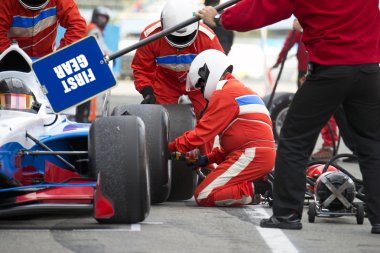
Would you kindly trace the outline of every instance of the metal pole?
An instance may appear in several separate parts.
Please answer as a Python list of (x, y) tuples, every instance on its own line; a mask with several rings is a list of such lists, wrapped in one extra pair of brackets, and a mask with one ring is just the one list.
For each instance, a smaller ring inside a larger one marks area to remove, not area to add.
[[(158, 33), (148, 37), (142, 40), (135, 44), (123, 49), (116, 52), (112, 54), (107, 57), (105, 57), (105, 61), (108, 63), (110, 61), (115, 59), (136, 49), (152, 42), (167, 35), (187, 26), (200, 20), (199, 16), (194, 16), (194, 17), (183, 22), (171, 28), (167, 29), (164, 30)], [(235, 4), (241, 0), (231, 0), (214, 7), (218, 12), (219, 12), (226, 8), (231, 6)]]

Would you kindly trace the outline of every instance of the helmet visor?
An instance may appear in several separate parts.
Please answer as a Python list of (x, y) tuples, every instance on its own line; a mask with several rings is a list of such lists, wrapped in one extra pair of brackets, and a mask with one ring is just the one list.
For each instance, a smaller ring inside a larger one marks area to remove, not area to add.
[(0, 94), (0, 109), (5, 110), (27, 110), (31, 109), (32, 105), (33, 97), (32, 95), (22, 94), (16, 94), (8, 93), (6, 94)]
[(196, 38), (198, 32), (196, 29), (195, 31), (188, 35), (183, 36), (179, 36), (171, 34), (167, 35), (166, 38), (171, 45), (177, 48), (182, 48), (190, 46), (194, 41)]

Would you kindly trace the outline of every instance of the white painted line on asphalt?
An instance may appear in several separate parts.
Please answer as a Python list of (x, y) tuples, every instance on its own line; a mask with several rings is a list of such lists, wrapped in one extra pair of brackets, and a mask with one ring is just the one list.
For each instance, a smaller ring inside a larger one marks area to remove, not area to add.
[[(74, 229), (71, 231), (78, 232), (140, 232), (140, 230), (136, 229), (138, 230), (133, 229), (131, 225), (131, 228), (117, 228), (111, 229), (107, 228), (101, 229)], [(65, 231), (65, 229), (61, 230), (64, 231)], [(56, 230), (58, 229), (53, 229)]]
[(161, 222), (140, 222), (140, 224), (153, 225), (162, 225), (165, 223)]
[[(259, 233), (273, 253), (298, 253), (298, 251), (281, 229), (263, 228), (257, 226), (256, 228)], [(245, 209), (246, 212), (251, 219), (265, 218), (269, 218), (270, 216), (262, 207), (258, 206), (248, 206), (250, 210), (249, 211)]]
[(81, 232), (138, 232), (142, 231), (138, 228), (132, 228), (132, 225), (131, 228), (114, 228), (110, 229), (108, 228), (100, 229), (102, 228), (90, 229), (60, 229), (56, 228), (52, 229), (6, 229), (6, 231), (10, 231), (27, 232), (44, 232), (59, 231), (66, 232), (64, 231)]
[(83, 232), (81, 231), (90, 232), (140, 232), (141, 230), (141, 226), (138, 222), (137, 224), (132, 224), (131, 223), (130, 228), (121, 227), (123, 228), (108, 228), (100, 229), (102, 228), (96, 229), (73, 229), (73, 231), (78, 231)]
[(139, 224), (131, 224), (131, 231), (141, 231), (141, 225)]
[(46, 229), (27, 229), (29, 228), (23, 229), (7, 229), (7, 231), (25, 231), (29, 232), (33, 231), (37, 232), (56, 231), (65, 231), (86, 232), (140, 232), (141, 230), (141, 224), (146, 225), (161, 225), (165, 223), (161, 222), (157, 222), (151, 221), (153, 222), (142, 222), (130, 225), (130, 228), (123, 227), (119, 228), (98, 228), (90, 229), (92, 228), (80, 229), (70, 229), (66, 228), (58, 229), (60, 228)]

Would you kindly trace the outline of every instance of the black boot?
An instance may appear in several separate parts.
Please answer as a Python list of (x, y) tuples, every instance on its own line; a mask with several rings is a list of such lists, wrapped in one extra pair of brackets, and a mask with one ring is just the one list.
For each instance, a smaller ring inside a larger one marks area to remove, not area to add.
[(258, 180), (260, 181), (257, 181), (253, 183), (254, 185), (254, 192), (255, 194), (259, 194), (263, 195), (270, 191), (271, 191), (271, 185), (267, 182), (262, 180)]
[(376, 234), (380, 234), (380, 224), (376, 224), (372, 225), (371, 233)]
[(254, 191), (255, 195), (258, 194), (260, 194), (264, 200), (263, 203), (267, 202), (271, 208), (273, 201), (273, 194), (272, 196), (273, 188), (273, 183), (274, 179), (273, 172), (271, 172), (263, 179), (255, 182), (253, 183), (254, 185)]
[(295, 213), (292, 214), (288, 216), (272, 216), (268, 219), (262, 219), (260, 223), (260, 226), (266, 228), (271, 228), (290, 229), (302, 229), (302, 225), (300, 217)]

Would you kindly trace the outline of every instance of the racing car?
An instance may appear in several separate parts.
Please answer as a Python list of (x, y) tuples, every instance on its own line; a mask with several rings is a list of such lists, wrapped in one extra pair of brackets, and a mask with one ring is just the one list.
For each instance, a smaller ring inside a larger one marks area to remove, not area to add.
[(159, 203), (169, 200), (183, 200), (191, 198), (198, 180), (195, 172), (180, 168), (186, 166), (182, 161), (171, 161), (167, 152), (167, 143), (195, 125), (194, 114), (189, 106), (171, 105), (166, 106), (156, 105), (124, 105), (116, 107), (110, 116), (100, 117), (92, 123), (77, 123), (69, 120), (65, 115), (53, 113), (48, 100), (31, 67), (32, 61), (16, 43), (0, 54), (0, 217), (6, 217), (33, 214), (81, 211), (92, 211), (95, 219), (100, 223), (133, 223), (142, 221), (148, 216), (151, 204)]

